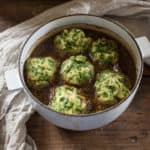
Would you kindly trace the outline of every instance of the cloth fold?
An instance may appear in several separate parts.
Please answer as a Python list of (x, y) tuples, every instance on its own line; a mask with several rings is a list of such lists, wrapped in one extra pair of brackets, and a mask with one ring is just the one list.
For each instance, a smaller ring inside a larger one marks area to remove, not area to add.
[(150, 0), (144, 0), (146, 1), (140, 0), (74, 0), (47, 10), (36, 16), (22, 23), (8, 29), (0, 33), (0, 93), (0, 150), (35, 150), (37, 149), (35, 144), (31, 137), (28, 137), (25, 124), (26, 122), (34, 111), (31, 104), (29, 99), (25, 93), (20, 90), (12, 92), (8, 91), (6, 87), (4, 76), (4, 71), (17, 67), (17, 61), (18, 55), (22, 46), (26, 40), (31, 34), (34, 31), (40, 26), (46, 23), (55, 18), (60, 17), (65, 15), (82, 13), (85, 14), (92, 14), (100, 16), (105, 15), (111, 16), (134, 17), (150, 17)]

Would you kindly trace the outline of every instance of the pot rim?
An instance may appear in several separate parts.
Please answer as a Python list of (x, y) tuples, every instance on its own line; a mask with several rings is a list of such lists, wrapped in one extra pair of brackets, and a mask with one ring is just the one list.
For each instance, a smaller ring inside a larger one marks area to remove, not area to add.
[[(42, 25), (35, 30), (27, 39), (23, 45), (21, 49), (21, 51), (19, 55), (18, 67), (20, 79), (23, 86), (23, 88), (28, 95), (37, 103), (41, 106), (47, 109), (48, 110), (58, 114), (61, 115), (73, 117), (87, 117), (92, 116), (99, 115), (112, 110), (118, 107), (126, 101), (133, 93), (139, 85), (141, 81), (143, 73), (143, 66), (144, 62), (143, 60), (141, 51), (132, 33), (123, 25), (114, 21), (103, 18), (105, 17), (100, 17), (96, 15), (86, 14), (74, 14), (72, 15), (67, 15), (53, 19), (47, 23)], [(83, 114), (67, 114), (60, 112), (54, 110), (49, 107), (43, 103), (31, 93), (26, 84), (24, 80), (24, 78), (21, 73), (21, 57), (25, 46), (33, 35), (40, 29), (50, 23), (54, 21), (56, 21), (60, 19), (64, 19), (69, 17), (73, 17), (76, 16), (87, 16), (92, 17), (101, 18), (108, 22), (110, 22), (118, 26), (128, 34), (132, 39), (136, 45), (138, 52), (140, 56), (140, 60), (141, 64), (139, 76), (136, 82), (130, 92), (128, 96), (123, 100), (122, 100), (118, 103), (112, 106), (101, 111), (93, 112), (95, 113)]]

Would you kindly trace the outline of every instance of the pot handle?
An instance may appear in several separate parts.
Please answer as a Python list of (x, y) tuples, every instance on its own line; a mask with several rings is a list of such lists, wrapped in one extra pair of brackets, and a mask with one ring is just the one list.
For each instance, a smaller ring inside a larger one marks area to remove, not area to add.
[(143, 36), (136, 38), (135, 39), (139, 46), (142, 54), (143, 60), (144, 58), (144, 62), (148, 65), (150, 65), (150, 42), (147, 37)]
[(4, 77), (6, 82), (6, 87), (7, 85), (8, 90), (13, 91), (11, 90), (16, 90), (23, 89), (23, 86), (20, 79), (18, 69), (12, 69), (10, 70), (9, 70), (4, 73)]

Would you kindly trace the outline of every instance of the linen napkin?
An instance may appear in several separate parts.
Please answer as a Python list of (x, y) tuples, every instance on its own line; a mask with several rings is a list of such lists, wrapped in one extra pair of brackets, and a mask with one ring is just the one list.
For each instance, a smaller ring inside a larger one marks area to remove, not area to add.
[[(4, 77), (4, 72), (17, 67), (17, 61), (18, 55), (21, 49), (23, 44), (30, 35), (35, 30), (40, 26), (46, 23), (55, 18), (66, 15), (73, 14), (81, 13), (86, 14), (92, 14), (100, 16), (105, 15), (112, 16), (112, 19), (114, 16), (129, 17), (150, 17), (150, 0), (144, 0), (146, 1), (140, 0), (74, 0), (47, 10), (36, 16), (22, 23), (8, 29), (0, 33), (0, 150), (35, 150), (37, 149), (36, 145), (33, 140), (27, 133), (25, 124), (26, 122), (34, 111), (32, 106), (26, 94), (22, 90), (12, 91), (8, 91), (6, 85)], [(137, 21), (140, 22), (140, 19)]]

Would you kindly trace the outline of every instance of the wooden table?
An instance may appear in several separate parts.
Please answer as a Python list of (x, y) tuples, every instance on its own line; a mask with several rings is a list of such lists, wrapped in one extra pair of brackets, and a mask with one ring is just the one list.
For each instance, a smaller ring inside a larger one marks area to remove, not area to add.
[[(150, 68), (145, 66), (143, 79), (139, 90), (134, 100), (126, 112), (117, 119), (117, 120), (103, 128), (90, 131), (86, 132), (78, 132), (68, 131), (58, 128), (40, 116), (36, 112), (27, 123), (27, 129), (29, 133), (36, 143), (39, 150), (150, 150)], [(43, 0), (19, 0), (21, 1), (15, 0), (6, 0), (0, 2), (1, 7), (0, 8), (0, 32), (7, 28), (29, 18), (33, 16), (46, 9), (58, 4), (59, 4), (64, 2), (68, 0), (57, 0), (53, 1), (47, 0), (41, 1)], [(133, 23), (134, 19), (114, 18), (121, 22), (125, 25), (136, 35), (140, 35), (145, 34), (150, 37), (150, 30), (146, 34), (143, 29), (143, 31), (136, 30), (132, 23)], [(146, 26), (146, 21), (149, 21), (145, 19), (144, 21)], [(143, 25), (142, 22), (141, 20), (141, 25)]]

